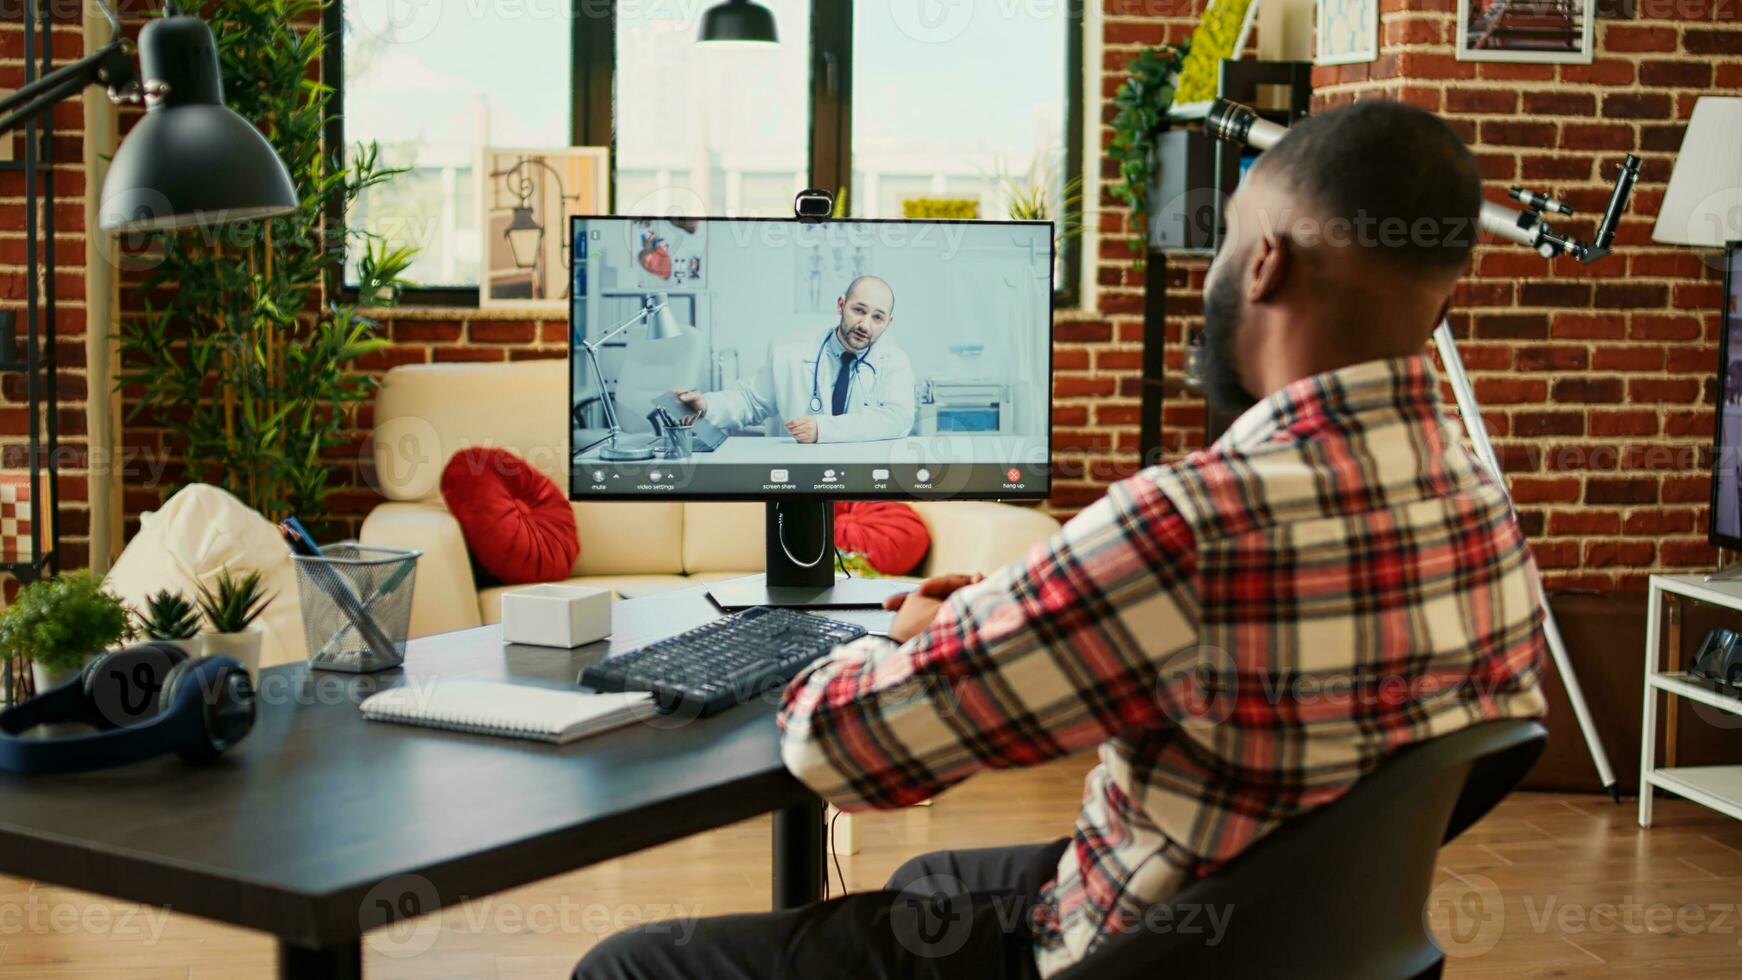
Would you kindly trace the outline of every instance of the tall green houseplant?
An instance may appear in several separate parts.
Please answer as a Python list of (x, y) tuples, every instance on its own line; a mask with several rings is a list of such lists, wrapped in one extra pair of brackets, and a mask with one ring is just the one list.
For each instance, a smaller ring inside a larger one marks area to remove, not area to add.
[(401, 172), (380, 166), (375, 145), (360, 146), (349, 169), (336, 148), (322, 146), (323, 118), (334, 90), (317, 79), (325, 40), (318, 25), (322, 0), (211, 0), (199, 8), (216, 36), (228, 105), (259, 127), (285, 161), (302, 197), (299, 212), (279, 219), (167, 233), (161, 243), (161, 260), (143, 282), (146, 311), (121, 322), (122, 370), (118, 386), (137, 398), (129, 419), (147, 416), (170, 431), (168, 450), (186, 461), (186, 478), (221, 485), (270, 518), (297, 512), (319, 516), (331, 491), (328, 452), (341, 445), (356, 406), (373, 391), (373, 381), (355, 370), (356, 359), (385, 345), (374, 324), (324, 295), (324, 286), (339, 281), (347, 243), (365, 249), (368, 276), (359, 293), (378, 304), (395, 298), (413, 254), (358, 235), (349, 243), (323, 224), (326, 214), (346, 211), (359, 194)]

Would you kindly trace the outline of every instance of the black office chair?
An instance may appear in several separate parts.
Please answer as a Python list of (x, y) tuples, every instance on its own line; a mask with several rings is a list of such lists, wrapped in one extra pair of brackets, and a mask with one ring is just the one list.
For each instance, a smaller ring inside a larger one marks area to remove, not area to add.
[[(1532, 719), (1484, 723), (1401, 750), (1334, 802), (1283, 825), (1213, 875), (1191, 885), (1168, 902), (1175, 911), (1167, 921), (1180, 926), (1188, 907), (1196, 906), (1198, 934), (1137, 928), (1115, 937), (1081, 963), (1059, 975), (1058, 980), (1162, 980), (1173, 977), (1269, 980), (1430, 980), (1441, 975), (1443, 955), (1432, 940), (1424, 915), (1439, 849), (1474, 823), (1513, 789), (1546, 746), (1547, 729)], [(1219, 941), (1212, 946), (1202, 909), (1232, 909)]]

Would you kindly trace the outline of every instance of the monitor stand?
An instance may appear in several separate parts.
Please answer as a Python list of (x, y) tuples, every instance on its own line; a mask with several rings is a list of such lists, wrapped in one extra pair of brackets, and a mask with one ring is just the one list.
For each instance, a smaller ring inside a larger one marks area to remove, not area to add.
[(766, 573), (711, 583), (707, 588), (711, 598), (721, 608), (728, 611), (758, 606), (793, 607), (877, 608), (890, 595), (911, 591), (915, 584), (909, 580), (842, 578), (836, 576), (836, 550), (833, 543), (833, 505), (827, 501), (800, 500), (768, 503), (765, 525)]

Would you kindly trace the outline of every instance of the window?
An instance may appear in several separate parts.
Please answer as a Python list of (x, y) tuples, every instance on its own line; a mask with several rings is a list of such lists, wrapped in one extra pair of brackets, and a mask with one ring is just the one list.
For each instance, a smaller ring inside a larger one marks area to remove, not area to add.
[[(697, 44), (700, 18), (715, 0), (520, 0), (512, 4), (407, 3), (403, 0), (337, 0), (327, 6), (328, 78), (339, 78), (339, 114), (329, 121), (329, 142), (353, 153), (357, 142), (379, 142), (384, 162), (410, 171), (364, 196), (343, 220), (393, 241), (419, 246), (409, 302), (475, 304), (480, 270), (475, 168), (482, 147), (612, 146), (611, 194), (615, 213), (786, 215), (795, 192), (810, 185), (847, 193), (850, 214), (861, 217), (948, 216), (1009, 217), (1009, 191), (1043, 187), (1054, 211), (1081, 170), (1081, 10), (1075, 4), (935, 4), (925, 0), (852, 4), (851, 0), (758, 0), (774, 12), (782, 43), (774, 47)], [(1059, 284), (1069, 293), (1076, 277), (1071, 238), (1062, 237)]]

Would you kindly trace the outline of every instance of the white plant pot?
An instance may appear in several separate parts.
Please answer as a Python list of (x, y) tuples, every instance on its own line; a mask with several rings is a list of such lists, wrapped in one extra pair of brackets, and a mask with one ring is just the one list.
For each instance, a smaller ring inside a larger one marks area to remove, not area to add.
[[(36, 695), (39, 696), (78, 677), (82, 670), (82, 666), (68, 670), (54, 671), (47, 670), (40, 663), (31, 663)], [(41, 738), (51, 738), (90, 733), (91, 729), (82, 723), (73, 722), (42, 723), (29, 730), (29, 736)]]
[(251, 628), (239, 633), (208, 633), (200, 635), (203, 642), (203, 656), (228, 656), (240, 662), (247, 670), (251, 679), (257, 680), (261, 654), (263, 635), (258, 628)]

